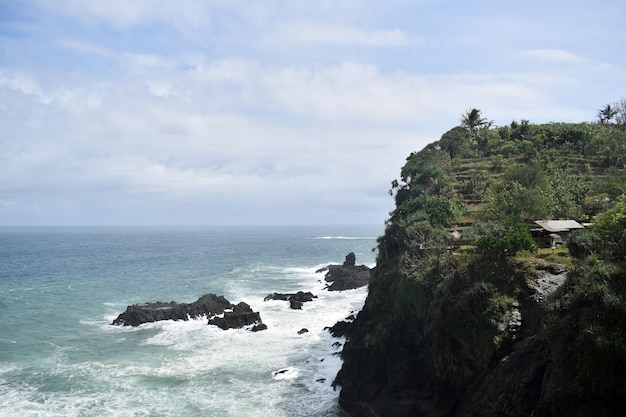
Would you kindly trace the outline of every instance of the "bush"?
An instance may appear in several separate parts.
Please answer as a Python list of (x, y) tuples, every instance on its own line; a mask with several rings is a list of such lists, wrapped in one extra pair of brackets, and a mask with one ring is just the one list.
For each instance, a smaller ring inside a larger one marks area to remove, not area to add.
[(604, 251), (605, 257), (611, 260), (620, 261), (626, 260), (626, 203), (619, 203), (611, 209), (599, 215), (593, 225), (591, 229), (601, 237), (601, 246)]
[(571, 232), (566, 242), (567, 249), (572, 257), (579, 259), (583, 259), (593, 254), (600, 246), (601, 238), (599, 234), (589, 229), (579, 229)]
[(524, 250), (537, 253), (538, 247), (528, 232), (525, 224), (510, 222), (505, 225), (505, 233), (501, 236), (483, 236), (478, 239), (476, 243), (477, 248), (484, 256), (496, 258), (502, 258), (515, 255), (520, 251)]
[(624, 379), (626, 372), (626, 305), (622, 286), (624, 271), (609, 263), (592, 256), (587, 263), (571, 271), (567, 281), (556, 293), (550, 304), (546, 324), (546, 329), (551, 351), (552, 372), (546, 392), (546, 400), (557, 408), (567, 407), (568, 400), (576, 396), (579, 405), (597, 405), (607, 408), (594, 410), (594, 415), (610, 415), (605, 411), (624, 406), (616, 402), (626, 400), (626, 383)]

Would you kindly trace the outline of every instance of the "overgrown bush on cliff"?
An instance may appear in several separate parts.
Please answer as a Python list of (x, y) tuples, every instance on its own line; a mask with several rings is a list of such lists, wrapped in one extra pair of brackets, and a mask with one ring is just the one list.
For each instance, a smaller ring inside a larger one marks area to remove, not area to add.
[(626, 261), (626, 203), (620, 202), (610, 209), (598, 215), (594, 222), (589, 228), (578, 230), (572, 233), (568, 239), (567, 246), (571, 255), (576, 258), (580, 259), (584, 259), (593, 254), (596, 254), (602, 258), (610, 261), (619, 262)]
[(585, 409), (588, 415), (619, 415), (626, 405), (626, 271), (613, 263), (598, 259), (597, 255), (592, 255), (580, 266), (570, 271), (567, 282), (557, 291), (550, 305), (549, 316), (546, 324), (552, 360), (551, 373), (545, 396), (546, 404), (550, 410), (567, 410), (569, 401), (576, 397), (576, 404)]
[(592, 226), (592, 230), (600, 235), (601, 239), (601, 246), (604, 253), (604, 257), (610, 260), (619, 262), (626, 261), (626, 203), (618, 203), (614, 207), (599, 215)]
[(529, 234), (527, 225), (510, 220), (501, 224), (501, 232), (482, 236), (478, 238), (475, 244), (479, 253), (486, 258), (503, 260), (507, 257), (515, 256), (518, 252), (522, 251), (537, 252), (538, 246)]
[(599, 215), (591, 229), (573, 234), (568, 245), (571, 254), (580, 259), (578, 265), (570, 271), (566, 283), (558, 289), (551, 301), (546, 327), (550, 344), (553, 372), (546, 391), (546, 401), (550, 408), (560, 410), (567, 409), (568, 400), (575, 397), (589, 412), (598, 415), (613, 414), (626, 407), (626, 267), (624, 263), (626, 252), (626, 204), (620, 203), (613, 208)]

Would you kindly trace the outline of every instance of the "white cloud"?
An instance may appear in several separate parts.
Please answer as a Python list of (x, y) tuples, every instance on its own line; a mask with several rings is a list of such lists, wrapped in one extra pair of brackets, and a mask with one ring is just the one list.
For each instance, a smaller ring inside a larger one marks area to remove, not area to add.
[(520, 56), (534, 60), (546, 62), (567, 63), (579, 64), (587, 61), (585, 59), (573, 53), (564, 50), (554, 49), (533, 49), (531, 50), (525, 50), (520, 52)]
[(41, 90), (35, 78), (30, 75), (23, 72), (17, 71), (4, 70), (0, 67), (0, 88), (5, 88), (9, 90), (17, 91), (23, 94), (35, 96), (41, 102), (46, 103), (51, 100), (49, 96)]
[(70, 0), (35, 0), (49, 12), (65, 15), (88, 22), (104, 22), (114, 27), (121, 28), (127, 28), (155, 23), (169, 23), (181, 29), (186, 25), (196, 27), (209, 24), (211, 20), (205, 2), (201, 0), (181, 0), (174, 2), (167, 0), (147, 0), (137, 1), (115, 0), (96, 0), (92, 1)]
[(290, 22), (279, 26), (274, 34), (268, 35), (272, 43), (301, 45), (314, 44), (344, 46), (383, 47), (421, 45), (425, 44), (425, 40), (418, 36), (410, 35), (399, 29), (377, 30), (367, 30), (348, 26), (332, 25), (302, 21), (300, 22)]
[(257, 68), (257, 63), (251, 60), (229, 59), (225, 59), (207, 63), (201, 63), (195, 66), (193, 69), (199, 81), (208, 82), (246, 83), (252, 82), (255, 77), (258, 77)]

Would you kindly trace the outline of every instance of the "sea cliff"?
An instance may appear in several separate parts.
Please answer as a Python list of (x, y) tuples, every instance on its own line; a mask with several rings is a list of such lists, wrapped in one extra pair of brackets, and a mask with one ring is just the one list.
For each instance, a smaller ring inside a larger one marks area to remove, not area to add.
[[(527, 121), (521, 125), (513, 122), (510, 127), (487, 127), (471, 131), (460, 126), (444, 134), (440, 140), (409, 156), (390, 192), (397, 205), (387, 221), (385, 233), (378, 240), (377, 266), (372, 271), (367, 299), (361, 312), (345, 331), (347, 341), (342, 352), (343, 366), (336, 379), (340, 404), (352, 417), (422, 417), (497, 416), (501, 417), (622, 416), (626, 407), (626, 283), (626, 170), (604, 157), (601, 143), (609, 135), (626, 144), (626, 134), (617, 128), (590, 124), (529, 125)], [(563, 246), (542, 249), (546, 237), (532, 234), (533, 220), (570, 218), (594, 224), (585, 229), (561, 234)]]
[[(522, 416), (540, 415), (544, 384), (549, 375), (549, 354), (548, 341), (542, 329), (546, 314), (546, 299), (566, 278), (566, 269), (561, 265), (546, 263), (536, 264), (518, 263), (509, 265), (498, 274), (485, 276), (476, 263), (461, 272), (452, 266), (436, 265), (423, 277), (401, 277), (378, 268), (365, 306), (348, 332), (348, 340), (343, 351), (344, 364), (335, 382), (341, 386), (340, 403), (352, 416)], [(503, 289), (494, 298), (497, 284)], [(394, 308), (390, 306), (397, 303), (402, 305)]]

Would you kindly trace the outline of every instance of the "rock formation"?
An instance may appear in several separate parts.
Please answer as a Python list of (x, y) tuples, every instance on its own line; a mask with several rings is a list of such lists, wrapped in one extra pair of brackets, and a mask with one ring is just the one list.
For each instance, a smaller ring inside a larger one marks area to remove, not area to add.
[[(248, 325), (255, 324), (252, 330), (260, 330), (264, 329), (259, 313), (252, 312), (249, 306), (243, 302), (235, 305), (222, 296), (218, 296), (214, 294), (205, 294), (196, 301), (191, 303), (163, 302), (154, 302), (131, 305), (112, 322), (113, 325), (136, 326), (146, 323), (164, 320), (186, 320), (204, 316), (209, 317), (209, 324), (215, 324), (222, 328), (240, 328)], [(218, 319), (218, 315), (224, 315), (213, 323), (210, 320)]]
[[(545, 311), (544, 299), (562, 283), (566, 275), (563, 267), (538, 265), (532, 279), (527, 282), (520, 278), (520, 292), (510, 311), (505, 314), (506, 320), (497, 325), (502, 334), (510, 334), (510, 340), (502, 343), (500, 350), (494, 351), (463, 345), (461, 340), (441, 332), (441, 326), (423, 322), (397, 322), (382, 335), (375, 327), (378, 316), (386, 313), (378, 308), (383, 302), (369, 296), (365, 306), (353, 324), (340, 322), (332, 328), (333, 334), (346, 335), (348, 340), (342, 352), (344, 363), (333, 385), (341, 386), (339, 403), (352, 417), (419, 417), (436, 416), (455, 417), (479, 415), (484, 416), (520, 417), (544, 415), (538, 412), (544, 380), (549, 368), (549, 355), (547, 341), (541, 330)], [(475, 330), (468, 328), (467, 335), (476, 344), (481, 343)]]
[(368, 285), (370, 277), (370, 268), (364, 265), (356, 265), (356, 255), (352, 252), (347, 255), (343, 265), (329, 265), (326, 267), (318, 270), (317, 273), (327, 272), (325, 273), (325, 281), (330, 283), (326, 288), (330, 291), (340, 291), (359, 288)]
[(217, 326), (223, 330), (237, 328), (241, 328), (252, 325), (251, 331), (256, 331), (263, 330), (267, 328), (261, 321), (260, 314), (257, 312), (253, 312), (250, 306), (244, 302), (240, 302), (230, 311), (228, 310), (224, 312), (223, 316), (215, 316), (209, 319), (208, 324)]
[(346, 257), (344, 262), (342, 266), (345, 267), (352, 267), (356, 265), (356, 257), (354, 253), (352, 252), (350, 252)]
[(264, 301), (273, 300), (277, 300), (288, 301), (291, 309), (302, 309), (303, 303), (312, 301), (316, 296), (309, 292), (298, 291), (297, 293), (275, 293), (267, 295), (264, 299)]

